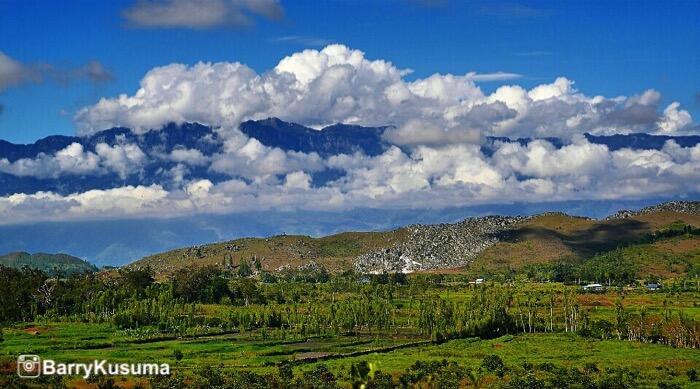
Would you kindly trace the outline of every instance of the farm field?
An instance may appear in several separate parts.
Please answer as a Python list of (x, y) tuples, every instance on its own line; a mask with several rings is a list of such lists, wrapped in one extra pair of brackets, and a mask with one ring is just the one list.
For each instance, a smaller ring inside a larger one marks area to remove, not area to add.
[[(331, 327), (303, 332), (296, 330), (253, 325), (231, 325), (231, 318), (246, 312), (264, 312), (266, 305), (233, 306), (229, 304), (200, 303), (191, 305), (199, 322), (178, 333), (147, 325), (128, 330), (109, 322), (93, 323), (41, 317), (30, 323), (20, 323), (4, 328), (0, 352), (3, 373), (11, 377), (15, 372), (14, 359), (21, 354), (36, 354), (48, 359), (66, 362), (89, 362), (95, 359), (105, 359), (115, 363), (145, 361), (170, 364), (173, 376), (181, 377), (188, 384), (196, 384), (210, 367), (223, 375), (250, 372), (260, 376), (277, 375), (281, 366), (290, 366), (294, 378), (314, 371), (320, 366), (330, 372), (339, 387), (351, 387), (361, 380), (371, 383), (373, 375), (389, 374), (396, 385), (418, 364), (434, 364), (439, 378), (445, 362), (471, 374), (457, 379), (458, 387), (495, 386), (510, 382), (521, 369), (531, 369), (532, 375), (546, 382), (553, 368), (586, 371), (596, 369), (595, 377), (634, 371), (631, 382), (640, 387), (656, 387), (658, 383), (683, 387), (700, 387), (700, 382), (693, 382), (693, 371), (700, 369), (700, 354), (696, 347), (674, 347), (650, 340), (619, 340), (612, 328), (610, 333), (562, 330), (556, 323), (552, 333), (547, 329), (548, 311), (546, 295), (559, 300), (570, 294), (587, 323), (617, 323), (620, 306), (630, 318), (642, 314), (651, 317), (683, 317), (696, 322), (700, 317), (700, 293), (687, 285), (685, 289), (651, 292), (641, 288), (613, 288), (603, 293), (580, 293), (580, 286), (555, 283), (518, 283), (514, 285), (489, 284), (476, 286), (454, 280), (448, 282), (441, 276), (443, 283), (424, 285), (421, 293), (457, 308), (487, 293), (509, 290), (513, 293), (509, 312), (516, 320), (514, 328), (506, 334), (488, 333), (480, 337), (468, 332), (452, 333), (446, 326), (444, 335), (427, 332), (419, 323), (426, 309), (412, 293), (410, 285), (422, 284), (419, 278), (409, 277), (407, 285), (355, 284), (362, 291), (390, 289), (393, 324), (358, 326), (355, 331), (335, 330)], [(153, 386), (147, 378), (131, 377), (108, 381), (73, 377), (62, 382), (70, 387), (105, 387), (113, 384), (119, 387)], [(525, 305), (517, 303), (532, 295), (537, 295), (536, 325), (521, 332), (518, 319)], [(311, 291), (298, 305), (306, 315), (315, 309), (309, 302), (327, 299), (326, 290), (313, 284), (306, 284)], [(507, 372), (501, 376), (482, 367), (484, 360), (495, 356), (501, 360)], [(335, 301), (351, 301), (359, 295), (349, 289), (331, 296)], [(366, 378), (359, 378), (351, 372), (364, 365), (372, 367)], [(552, 317), (556, 322), (566, 308), (554, 303)], [(424, 378), (416, 386), (436, 387)], [(289, 310), (291, 306), (282, 304), (277, 307)]]
[[(68, 361), (87, 361), (97, 358), (118, 362), (127, 362), (135, 360), (150, 360), (172, 363), (172, 371), (186, 375), (195, 370), (207, 366), (221, 367), (224, 371), (245, 369), (260, 373), (274, 372), (277, 368), (269, 365), (309, 354), (327, 354), (346, 353), (403, 344), (401, 340), (380, 340), (358, 337), (335, 337), (285, 343), (265, 341), (256, 338), (226, 335), (209, 337), (193, 340), (168, 340), (144, 344), (123, 342), (113, 338), (114, 332), (108, 326), (98, 327), (76, 324), (58, 324), (53, 327), (44, 327), (44, 334), (37, 336), (28, 334), (23, 330), (8, 330), (3, 358), (10, 358), (27, 350), (55, 360)], [(353, 364), (366, 361), (376, 365), (383, 371), (398, 375), (417, 361), (454, 361), (465, 367), (477, 368), (486, 355), (498, 355), (508, 365), (553, 363), (561, 366), (582, 368), (588, 364), (594, 364), (600, 368), (631, 368), (641, 372), (640, 382), (652, 383), (662, 381), (690, 387), (700, 387), (700, 383), (689, 383), (686, 376), (688, 369), (700, 367), (700, 354), (695, 350), (670, 348), (666, 346), (614, 340), (584, 339), (572, 334), (526, 334), (486, 340), (472, 338), (451, 340), (441, 344), (422, 345), (381, 353), (374, 353), (319, 362), (301, 363), (295, 366), (295, 370), (311, 370), (315, 364), (324, 363), (336, 374), (342, 384), (350, 385), (349, 372)], [(172, 350), (181, 350), (184, 356), (180, 362), (174, 360)], [(83, 385), (79, 378), (71, 383)], [(108, 347), (104, 342), (114, 342)], [(128, 382), (141, 382), (136, 379)]]

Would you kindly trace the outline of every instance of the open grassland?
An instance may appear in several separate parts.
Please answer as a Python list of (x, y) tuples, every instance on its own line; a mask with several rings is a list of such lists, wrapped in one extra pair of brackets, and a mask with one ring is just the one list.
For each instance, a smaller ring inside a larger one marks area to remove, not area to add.
[[(0, 267), (0, 280), (8, 292), (0, 296), (0, 387), (46, 387), (50, 381), (17, 381), (15, 360), (19, 354), (35, 354), (63, 362), (89, 362), (102, 358), (114, 363), (170, 363), (174, 375), (162, 380), (134, 377), (62, 380), (70, 387), (89, 388), (229, 388), (357, 388), (463, 388), (575, 388), (700, 387), (700, 217), (665, 211), (600, 221), (554, 213), (527, 218), (501, 232), (496, 243), (484, 251), (466, 268), (436, 269), (411, 274), (351, 272), (355, 257), (372, 250), (387, 253), (384, 249), (412, 237), (409, 227), (385, 233), (346, 233), (322, 238), (279, 236), (266, 239), (246, 239), (176, 250), (143, 259), (129, 267), (106, 273), (53, 277), (28, 269), (18, 270)], [(602, 283), (603, 291), (589, 292), (581, 289), (588, 282)], [(661, 283), (660, 291), (646, 288)], [(442, 226), (430, 230), (439, 235)]]
[(477, 368), (486, 355), (499, 355), (507, 365), (521, 365), (526, 362), (535, 365), (550, 363), (563, 366), (583, 368), (587, 364), (594, 364), (602, 369), (626, 367), (641, 370), (644, 382), (672, 381), (684, 385), (690, 385), (685, 376), (687, 369), (700, 366), (700, 354), (695, 350), (679, 350), (656, 345), (610, 340), (588, 340), (569, 334), (527, 334), (516, 336), (506, 336), (492, 340), (462, 339), (451, 340), (442, 344), (395, 350), (385, 354), (377, 354), (333, 360), (326, 362), (333, 371), (344, 372), (349, 371), (352, 364), (364, 360), (378, 364), (381, 370), (393, 373), (403, 371), (417, 361), (438, 361), (446, 359), (467, 367)]

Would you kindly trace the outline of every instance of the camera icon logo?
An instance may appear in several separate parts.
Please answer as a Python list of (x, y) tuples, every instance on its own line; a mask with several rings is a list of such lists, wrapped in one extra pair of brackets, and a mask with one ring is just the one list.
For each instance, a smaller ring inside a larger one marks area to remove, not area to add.
[(24, 378), (36, 378), (40, 376), (41, 372), (41, 358), (37, 355), (20, 355), (17, 360), (17, 372), (19, 377)]

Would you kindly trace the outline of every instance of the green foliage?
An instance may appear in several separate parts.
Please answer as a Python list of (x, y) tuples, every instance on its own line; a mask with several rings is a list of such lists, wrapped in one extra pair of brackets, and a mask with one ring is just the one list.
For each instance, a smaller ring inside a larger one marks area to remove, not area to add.
[(481, 366), (483, 368), (487, 371), (492, 372), (502, 378), (505, 373), (505, 365), (503, 361), (499, 356), (495, 355), (486, 355), (482, 361)]
[(210, 266), (199, 268), (186, 268), (178, 271), (172, 276), (173, 296), (176, 298), (181, 298), (188, 302), (192, 302), (196, 301), (210, 303), (219, 303), (223, 297), (231, 295), (227, 281), (224, 277), (222, 271), (215, 267)]
[(237, 275), (240, 277), (247, 277), (253, 274), (250, 262), (246, 259), (242, 259), (238, 265), (237, 271)]
[(293, 379), (293, 370), (291, 364), (285, 361), (279, 365), (278, 368), (278, 375), (282, 381), (284, 383), (288, 383), (292, 381)]
[(146, 289), (153, 284), (155, 280), (153, 270), (149, 267), (141, 269), (131, 269), (127, 268), (119, 270), (120, 279), (124, 286), (132, 292), (142, 296)]
[(435, 383), (435, 387), (446, 388), (459, 388), (459, 382), (467, 376), (467, 371), (454, 362), (445, 360), (426, 362), (418, 361), (410, 367), (400, 376), (399, 381), (403, 387), (410, 387), (415, 386), (420, 387), (427, 383)]
[(692, 225), (688, 224), (681, 220), (677, 220), (670, 224), (664, 228), (651, 234), (647, 237), (646, 241), (652, 242), (668, 238), (680, 236), (700, 235), (700, 228), (695, 227)]
[[(641, 384), (639, 374), (618, 369), (630, 355), (616, 356), (615, 369), (602, 371), (596, 365), (572, 364), (561, 366), (559, 352), (573, 355), (600, 343), (634, 341), (642, 347), (689, 349), (700, 347), (696, 284), (676, 288), (667, 280), (668, 290), (656, 293), (611, 289), (598, 295), (580, 294), (578, 287), (559, 284), (499, 283), (490, 280), (482, 285), (470, 285), (464, 276), (422, 274), (399, 277), (389, 274), (365, 278), (349, 273), (328, 275), (324, 283), (290, 280), (281, 275), (274, 283), (260, 283), (256, 277), (240, 278), (214, 268), (189, 269), (161, 282), (154, 282), (148, 270), (124, 270), (107, 277), (76, 275), (63, 279), (51, 278), (39, 271), (0, 268), (0, 279), (7, 287), (0, 308), (10, 324), (34, 322), (41, 334), (31, 335), (14, 326), (3, 331), (8, 354), (30, 350), (40, 353), (75, 353), (77, 359), (100, 352), (106, 355), (182, 360), (184, 353), (188, 358), (176, 365), (187, 369), (187, 383), (195, 387), (304, 387), (308, 381), (323, 388), (352, 385), (378, 388), (393, 385), (432, 387), (480, 387), (486, 383), (512, 387), (529, 384), (535, 387), (610, 387)], [(547, 364), (541, 359), (522, 367), (500, 348), (512, 350), (525, 338), (535, 339), (528, 347), (539, 347), (537, 338), (546, 341), (544, 334), (564, 341), (545, 350), (555, 354)], [(306, 366), (305, 353), (335, 354), (325, 367), (317, 363)], [(669, 382), (669, 376), (657, 374), (653, 383), (687, 383), (682, 369)], [(45, 337), (44, 323), (75, 329), (72, 334), (57, 332)], [(229, 354), (225, 367), (191, 371), (219, 358)], [(152, 380), (155, 387), (178, 386), (182, 377)], [(375, 351), (368, 362), (350, 355), (355, 352)], [(282, 362), (295, 360), (300, 365), (295, 376), (291, 365)], [(398, 363), (395, 358), (403, 352), (411, 357)], [(466, 353), (470, 343), (486, 345)], [(229, 371), (230, 365), (247, 364), (246, 368)], [(624, 348), (629, 355), (637, 352), (635, 347)], [(102, 334), (92, 333), (92, 328), (102, 328)], [(598, 360), (604, 353), (591, 353)], [(27, 310), (16, 310), (16, 302)], [(610, 367), (600, 359), (599, 366)]]
[(149, 383), (151, 389), (185, 389), (188, 387), (185, 383), (184, 376), (177, 374), (166, 376), (155, 376), (151, 379)]
[(11, 268), (20, 269), (24, 267), (28, 267), (32, 269), (39, 270), (52, 276), (64, 276), (88, 272), (94, 272), (98, 269), (93, 265), (79, 258), (64, 254), (51, 254), (41, 253), (31, 254), (24, 252), (17, 252), (0, 256), (0, 264)]
[(366, 361), (362, 361), (360, 362), (352, 364), (350, 370), (350, 376), (353, 382), (352, 384), (353, 388), (360, 388), (365, 385), (369, 378), (369, 374), (371, 369), (369, 363)]
[(582, 279), (610, 283), (630, 284), (634, 282), (636, 278), (636, 274), (637, 264), (628, 256), (623, 248), (619, 248), (609, 252), (597, 255), (584, 263), (580, 271)]
[(605, 373), (597, 383), (598, 387), (602, 389), (620, 389), (635, 388), (639, 387), (638, 383), (640, 374), (639, 371), (627, 368), (611, 369), (605, 369)]
[(392, 376), (390, 374), (384, 373), (381, 371), (376, 371), (365, 387), (367, 389), (391, 389), (395, 387), (394, 385)]
[(301, 377), (296, 380), (294, 386), (298, 388), (319, 389), (335, 389), (340, 387), (335, 376), (328, 368), (325, 364), (317, 364), (312, 370), (303, 372)]
[(26, 267), (19, 270), (0, 265), (0, 285), (2, 285), (3, 291), (0, 295), (0, 322), (31, 321), (35, 315), (44, 310), (46, 301), (41, 301), (40, 297), (36, 293), (45, 282), (47, 278), (45, 274), (38, 270), (34, 270)]

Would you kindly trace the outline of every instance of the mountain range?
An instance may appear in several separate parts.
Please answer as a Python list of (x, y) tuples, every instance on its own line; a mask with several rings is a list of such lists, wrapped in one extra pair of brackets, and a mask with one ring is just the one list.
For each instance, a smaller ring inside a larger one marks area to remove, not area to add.
[[(112, 128), (84, 137), (55, 135), (40, 139), (32, 144), (14, 144), (0, 139), (0, 195), (5, 196), (17, 193), (34, 193), (38, 191), (49, 191), (64, 195), (95, 189), (107, 189), (119, 186), (160, 184), (167, 189), (170, 185), (169, 173), (179, 162), (165, 157), (176, 150), (198, 151), (204, 157), (211, 157), (224, 149), (224, 140), (214, 128), (196, 123), (171, 124), (142, 133), (121, 127)], [(314, 152), (325, 158), (332, 155), (360, 153), (370, 156), (379, 155), (390, 146), (382, 137), (385, 130), (390, 127), (366, 127), (354, 125), (336, 124), (318, 130), (274, 118), (243, 122), (239, 127), (241, 132), (266, 146), (279, 148), (283, 150), (309, 153)], [(56, 176), (46, 176), (18, 175), (3, 168), (3, 160), (6, 165), (24, 159), (33, 159), (45, 155), (53, 155), (73, 144), (80, 144), (84, 152), (94, 152), (99, 144), (105, 144), (111, 147), (127, 144), (138, 146), (148, 157), (140, 170), (123, 174), (114, 171)], [(700, 142), (700, 135), (672, 136), (635, 133), (631, 134), (599, 135), (584, 134), (589, 142), (608, 146), (612, 151), (625, 148), (661, 150), (667, 140), (673, 140), (683, 147), (692, 147)], [(214, 183), (229, 179), (226, 175), (216, 172), (204, 165), (192, 164), (184, 171), (182, 179), (207, 179)], [(517, 142), (525, 144), (533, 140), (529, 138), (488, 137), (482, 146), (482, 151), (490, 156), (495, 142)], [(333, 171), (322, 171), (314, 174), (314, 183), (319, 184), (337, 178), (341, 173)], [(543, 138), (560, 148), (566, 142), (557, 138)]]

